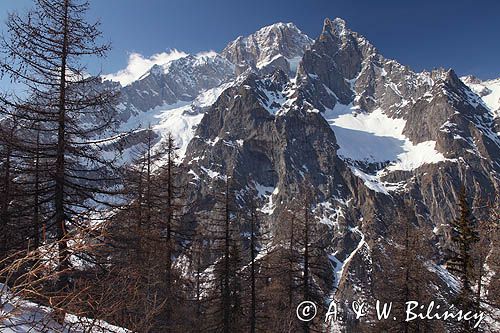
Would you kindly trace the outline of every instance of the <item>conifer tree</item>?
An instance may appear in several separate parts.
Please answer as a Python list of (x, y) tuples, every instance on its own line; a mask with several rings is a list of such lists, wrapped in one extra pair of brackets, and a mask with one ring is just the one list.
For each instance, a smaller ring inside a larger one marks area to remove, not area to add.
[(203, 269), (208, 272), (203, 280), (203, 284), (209, 286), (202, 300), (204, 311), (203, 315), (204, 323), (203, 329), (207, 331), (230, 332), (239, 332), (244, 321), (242, 298), (242, 252), (240, 227), (238, 223), (238, 218), (242, 218), (235, 208), (233, 189), (231, 183), (231, 175), (217, 180), (214, 184), (214, 199), (213, 206), (207, 214), (201, 214), (198, 219), (198, 229), (197, 239), (203, 243), (206, 249), (204, 259), (211, 263)]
[(475, 298), (478, 306), (478, 309), (491, 319), (483, 322), (482, 327), (484, 331), (494, 331), (495, 325), (500, 319), (500, 301), (499, 290), (500, 282), (498, 276), (500, 269), (500, 250), (499, 246), (500, 238), (500, 199), (497, 193), (491, 201), (487, 202), (481, 207), (487, 214), (478, 219), (477, 231), (479, 236), (479, 241), (474, 244), (473, 252), (476, 282)]
[(257, 328), (257, 290), (256, 283), (257, 265), (256, 261), (257, 245), (257, 226), (258, 228), (257, 213), (253, 203), (251, 208), (250, 225), (250, 243), (249, 247), (250, 255), (250, 285), (251, 293), (250, 320), (250, 332), (255, 333)]
[[(1, 95), (0, 99), (7, 117), (16, 117), (23, 120), (24, 134), (30, 133), (30, 123), (37, 120), (44, 132), (43, 157), (50, 168), (42, 171), (50, 175), (50, 182), (44, 185), (44, 191), (51, 201), (47, 228), (58, 247), (58, 277), (57, 290), (69, 290), (71, 283), (70, 271), (71, 267), (70, 258), (72, 254), (68, 244), (72, 228), (81, 228), (83, 223), (94, 217), (101, 219), (99, 212), (109, 208), (110, 201), (105, 199), (115, 192), (112, 187), (117, 185), (118, 178), (112, 174), (112, 161), (101, 154), (108, 141), (106, 132), (113, 123), (113, 113), (110, 108), (116, 94), (102, 87), (100, 77), (89, 75), (83, 61), (92, 56), (103, 57), (109, 48), (109, 44), (98, 44), (101, 35), (97, 23), (89, 24), (85, 17), (89, 6), (88, 2), (76, 0), (35, 0), (33, 9), (24, 14), (10, 13), (6, 22), (7, 30), (1, 40), (0, 68), (3, 73), (24, 89), (25, 94), (18, 96), (14, 93)], [(36, 147), (37, 135), (23, 135), (23, 146)]]
[[(476, 227), (476, 222), (469, 204), (467, 198), (465, 187), (463, 185), (459, 193), (458, 213), (458, 217), (449, 223), (452, 229), (451, 234), (452, 246), (450, 250), (450, 257), (447, 262), (447, 269), (456, 274), (461, 279), (461, 289), (455, 301), (458, 308), (465, 309), (478, 309), (478, 304), (473, 294), (472, 287), (474, 285), (475, 273), (473, 251), (474, 246), (479, 240), (479, 236)], [(462, 326), (463, 332), (472, 330), (471, 323), (463, 321)]]
[(386, 320), (376, 321), (373, 329), (403, 332), (423, 332), (444, 330), (442, 322), (422, 320), (406, 322), (406, 302), (417, 301), (422, 304), (428, 304), (434, 300), (431, 287), (432, 280), (425, 263), (430, 261), (431, 253), (428, 242), (430, 238), (424, 225), (419, 225), (416, 212), (416, 207), (413, 201), (404, 201), (402, 207), (389, 229), (386, 238), (390, 241), (383, 244), (383, 252), (377, 252), (387, 270), (375, 272), (374, 277), (376, 298), (383, 303), (391, 304), (391, 316), (397, 317), (396, 321), (391, 317)]
[[(158, 142), (159, 137), (149, 128), (143, 131), (144, 143), (133, 150), (133, 161), (126, 168), (124, 175), (127, 203), (112, 220), (109, 230), (109, 239), (118, 252), (112, 253), (109, 263), (114, 267), (134, 272), (135, 278), (139, 287), (132, 290), (135, 304), (130, 304), (126, 310), (132, 312), (129, 317), (135, 319), (131, 322), (123, 322), (124, 327), (145, 327), (146, 323), (151, 330), (165, 332), (176, 331), (185, 326), (182, 303), (187, 299), (184, 293), (184, 282), (174, 265), (173, 257), (181, 250), (179, 244), (188, 239), (180, 228), (181, 210), (181, 192), (176, 178), (179, 174), (175, 153), (176, 147), (173, 138), (169, 133), (165, 142)], [(148, 309), (156, 309), (153, 317), (147, 314)], [(141, 324), (141, 319), (149, 320)]]
[(1, 173), (0, 177), (1, 181), (0, 186), (2, 193), (0, 200), (0, 232), (1, 236), (0, 243), (0, 260), (5, 259), (8, 255), (10, 242), (9, 239), (15, 234), (12, 232), (11, 217), (11, 210), (13, 191), (13, 155), (14, 145), (13, 141), (17, 125), (14, 120), (9, 122), (3, 121), (1, 124), (0, 132), (1, 152), (1, 160), (0, 169)]
[(268, 234), (264, 229), (263, 222), (265, 218), (258, 208), (254, 198), (247, 198), (248, 204), (244, 207), (243, 230), (244, 237), (242, 254), (243, 253), (241, 273), (243, 278), (241, 291), (242, 295), (245, 320), (245, 325), (244, 329), (253, 332), (257, 332), (261, 331), (266, 327), (265, 320), (269, 318), (268, 314), (273, 311), (268, 311), (266, 303), (272, 295), (267, 295), (265, 290), (269, 277), (270, 269), (266, 267), (265, 258), (272, 255), (273, 250), (269, 247), (271, 243), (267, 238)]
[(277, 220), (278, 227), (273, 240), (274, 248), (263, 261), (264, 269), (262, 275), (270, 277), (270, 282), (262, 293), (270, 294), (266, 308), (273, 309), (267, 314), (270, 318), (266, 325), (266, 329), (273, 331), (319, 332), (324, 329), (323, 322), (317, 318), (310, 322), (302, 322), (298, 320), (296, 313), (297, 306), (303, 301), (311, 301), (318, 305), (323, 304), (325, 295), (329, 292), (333, 282), (333, 275), (328, 260), (326, 246), (329, 234), (325, 227), (316, 220), (313, 213), (314, 199), (310, 190), (305, 184), (300, 187), (300, 191), (295, 200), (289, 203), (288, 208)]

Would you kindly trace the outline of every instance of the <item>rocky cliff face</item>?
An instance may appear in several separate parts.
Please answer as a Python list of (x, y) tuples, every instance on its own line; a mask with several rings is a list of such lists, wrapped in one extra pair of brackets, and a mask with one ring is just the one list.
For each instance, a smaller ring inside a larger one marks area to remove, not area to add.
[[(443, 273), (443, 249), (449, 241), (449, 221), (454, 216), (459, 187), (463, 184), (475, 204), (492, 198), (500, 189), (500, 144), (498, 116), (498, 80), (483, 82), (470, 77), (459, 79), (452, 69), (417, 73), (393, 60), (384, 58), (365, 37), (348, 29), (345, 21), (327, 19), (318, 38), (314, 42), (292, 24), (278, 24), (266, 27), (247, 37), (240, 37), (228, 45), (221, 53), (203, 57), (190, 56), (176, 61), (163, 68), (154, 67), (138, 81), (123, 89), (123, 113), (131, 109), (136, 116), (162, 105), (175, 105), (163, 108), (158, 116), (161, 120), (154, 129), (160, 133), (170, 131), (182, 139), (182, 163), (187, 175), (184, 180), (194, 214), (212, 208), (214, 183), (230, 175), (238, 203), (242, 207), (255, 199), (269, 228), (277, 233), (280, 228), (272, 223), (286, 212), (305, 180), (311, 186), (315, 218), (328, 239), (328, 250), (336, 281), (329, 293), (335, 288), (337, 298), (369, 297), (373, 286), (373, 271), (388, 264), (383, 250), (391, 241), (385, 238), (388, 229), (401, 211), (402, 202), (411, 202), (415, 209), (418, 226), (428, 234), (434, 251), (427, 264), (441, 295), (453, 292), (449, 284), (456, 283), (452, 275)], [(484, 210), (477, 212), (478, 216), (489, 214)]]

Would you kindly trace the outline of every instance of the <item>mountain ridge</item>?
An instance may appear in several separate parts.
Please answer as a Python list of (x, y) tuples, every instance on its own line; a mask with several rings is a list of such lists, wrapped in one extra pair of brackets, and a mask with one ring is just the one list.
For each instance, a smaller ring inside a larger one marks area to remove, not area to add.
[[(197, 104), (195, 93), (185, 98), (182, 106), (157, 102), (152, 116), (170, 120), (169, 115), (176, 115), (174, 124), (161, 120), (152, 127), (160, 135), (180, 129), (189, 135), (174, 133), (177, 137), (183, 137), (180, 163), (186, 175), (183, 179), (192, 206), (191, 217), (213, 210), (213, 190), (218, 182), (231, 178), (238, 206), (243, 207), (254, 200), (265, 217), (263, 222), (277, 238), (282, 227), (273, 223), (284, 215), (304, 182), (310, 184), (316, 221), (327, 238), (330, 261), (337, 279), (335, 297), (341, 299), (373, 297), (374, 269), (377, 265), (389, 265), (381, 254), (392, 244), (385, 238), (391, 223), (404, 213), (405, 202), (412, 202), (419, 228), (428, 235), (433, 248), (432, 260), (427, 262), (433, 283), (440, 288), (439, 296), (444, 298), (455, 291), (449, 286), (457, 283), (452, 275), (444, 275), (444, 253), (450, 241), (449, 219), (454, 213), (459, 189), (463, 184), (474, 202), (492, 200), (500, 188), (500, 142), (495, 114), (476, 91), (481, 83), (467, 79), (465, 85), (452, 69), (417, 73), (393, 60), (387, 59), (363, 36), (350, 30), (343, 19), (326, 19), (318, 38), (304, 49), (302, 44), (293, 51), (303, 52), (296, 72), (291, 71), (290, 62), (274, 62), (283, 57), (281, 46), (266, 50), (263, 56), (238, 38), (222, 52), (224, 60), (233, 59), (234, 72), (226, 71), (207, 87), (194, 90), (211, 97)], [(271, 28), (264, 29), (264, 38), (249, 38), (269, 48), (269, 35), (282, 36)], [(124, 87), (125, 98), (135, 109), (135, 115), (140, 117), (142, 110)], [(270, 60), (277, 54), (276, 59), (259, 68), (259, 61)], [(134, 86), (136, 90), (141, 90), (146, 77)]]

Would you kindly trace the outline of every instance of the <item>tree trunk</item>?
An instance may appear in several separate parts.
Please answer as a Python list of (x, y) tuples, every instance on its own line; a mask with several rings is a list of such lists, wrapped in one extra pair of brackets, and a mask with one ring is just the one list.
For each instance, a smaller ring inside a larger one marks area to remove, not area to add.
[[(304, 235), (304, 261), (303, 276), (304, 290), (303, 299), (304, 301), (309, 300), (309, 210), (308, 203), (306, 203), (305, 212), (305, 221), (304, 228), (305, 226)], [(309, 332), (309, 322), (304, 322), (303, 325), (305, 333)]]
[(40, 245), (40, 218), (39, 213), (40, 215), (39, 198), (40, 186), (39, 182), (40, 170), (40, 164), (39, 166), (40, 160), (39, 152), (40, 146), (40, 130), (37, 131), (37, 136), (35, 152), (34, 170), (35, 174), (34, 184), (35, 188), (34, 199), (33, 223), (34, 233), (34, 246), (36, 250)]
[(166, 241), (167, 250), (166, 257), (166, 269), (165, 280), (167, 300), (166, 304), (165, 319), (167, 323), (167, 332), (171, 332), (171, 325), (172, 299), (173, 295), (171, 286), (172, 262), (171, 258), (172, 256), (172, 231), (173, 211), (172, 204), (173, 206), (172, 181), (172, 171), (173, 155), (172, 157), (173, 147), (170, 135), (168, 139), (168, 145), (167, 178), (167, 221), (166, 230), (167, 228)]
[(10, 200), (11, 170), (11, 165), (12, 145), (11, 141), (13, 136), (13, 129), (12, 127), (9, 137), (8, 141), (10, 141), (6, 143), (6, 153), (4, 167), (3, 183), (4, 185), (4, 193), (2, 196), (0, 218), (1, 227), (0, 231), (2, 232), (1, 255), (0, 259), (6, 258), (8, 250), (9, 225), (9, 204)]
[(252, 206), (251, 227), (251, 242), (250, 246), (251, 258), (251, 305), (250, 326), (251, 324), (250, 333), (256, 333), (256, 298), (255, 263), (255, 214), (254, 209)]
[(61, 67), (59, 93), (58, 128), (56, 162), (55, 187), (55, 220), (59, 254), (59, 264), (58, 269), (59, 273), (58, 286), (59, 290), (67, 289), (69, 282), (66, 274), (69, 267), (69, 254), (66, 236), (67, 231), (66, 228), (65, 205), (65, 173), (66, 131), (65, 127), (66, 109), (66, 73), (68, 50), (68, 9), (69, 5), (68, 0), (65, 0), (64, 5), (63, 47), (61, 51)]
[(224, 243), (224, 262), (223, 285), (222, 299), (223, 305), (223, 327), (224, 333), (230, 333), (230, 313), (231, 309), (230, 304), (229, 276), (230, 244), (230, 224), (229, 201), (229, 187), (228, 182), (226, 182), (225, 205), (225, 228)]

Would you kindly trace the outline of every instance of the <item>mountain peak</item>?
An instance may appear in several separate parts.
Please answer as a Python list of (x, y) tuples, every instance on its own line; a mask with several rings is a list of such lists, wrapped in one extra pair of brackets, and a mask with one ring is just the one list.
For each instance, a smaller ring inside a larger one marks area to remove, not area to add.
[(460, 78), (464, 83), (469, 84), (480, 84), (481, 82), (482, 81), (475, 76), (473, 75), (468, 75)]
[(330, 33), (336, 36), (341, 36), (346, 35), (346, 34), (348, 30), (346, 27), (346, 21), (341, 18), (335, 18), (333, 21), (328, 18), (327, 17), (324, 21), (323, 29), (322, 33)]
[(461, 89), (459, 88), (463, 86), (463, 83), (459, 78), (453, 69), (449, 68), (450, 69), (440, 69), (436, 71), (435, 72), (434, 76), (438, 82), (441, 81), (446, 84), (455, 89)]
[(468, 75), (460, 78), (471, 90), (481, 97), (483, 101), (486, 105), (492, 112), (495, 118), (500, 119), (500, 78), (489, 80), (484, 81), (472, 75)]
[(303, 33), (292, 23), (285, 23), (280, 22), (266, 26), (245, 37), (241, 36), (228, 44), (221, 54), (228, 60), (237, 66), (239, 74), (249, 69), (258, 71), (271, 72), (278, 67), (288, 72), (294, 72), (297, 63), (303, 55), (305, 49), (313, 43), (313, 40)]
[(298, 32), (300, 32), (300, 31), (295, 24), (291, 22), (287, 23), (282, 22), (279, 22), (266, 26), (263, 27), (256, 32), (256, 34), (260, 33), (264, 33), (269, 32), (272, 30), (281, 29), (287, 29), (294, 30)]

